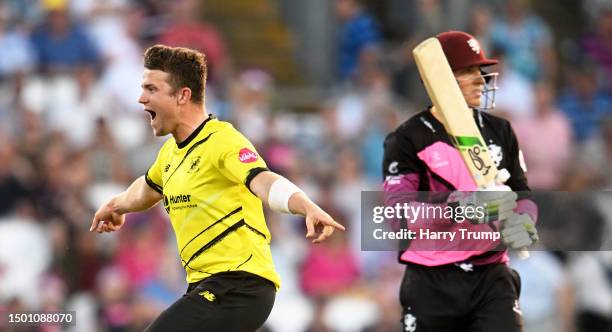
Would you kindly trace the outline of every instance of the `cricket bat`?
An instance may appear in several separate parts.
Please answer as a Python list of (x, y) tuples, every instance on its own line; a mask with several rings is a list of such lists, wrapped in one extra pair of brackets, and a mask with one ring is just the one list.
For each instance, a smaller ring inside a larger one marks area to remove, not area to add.
[[(429, 38), (418, 45), (412, 52), (421, 78), (434, 107), (433, 111), (439, 115), (446, 130), (453, 144), (458, 150), (476, 185), (481, 190), (495, 185), (497, 179), (501, 178), (502, 182), (508, 179), (508, 174), (497, 174), (499, 173), (486, 144), (474, 120), (472, 111), (468, 106), (443, 51), (441, 44), (437, 38)], [(529, 257), (529, 253), (525, 247), (518, 252), (519, 257), (524, 258)]]

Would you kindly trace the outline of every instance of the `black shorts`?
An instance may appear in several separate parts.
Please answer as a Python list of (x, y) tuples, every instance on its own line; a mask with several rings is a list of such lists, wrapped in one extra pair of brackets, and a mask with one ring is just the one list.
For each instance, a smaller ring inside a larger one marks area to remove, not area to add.
[(453, 264), (435, 267), (430, 267), (413, 264), (408, 264), (402, 282), (400, 292), (400, 301), (403, 308), (402, 323), (405, 332), (443, 332), (447, 331), (460, 332), (514, 332), (523, 331), (521, 313), (518, 303), (520, 291), (520, 278), (517, 272), (503, 264), (495, 264), (479, 266), (464, 265), (463, 268)]
[(150, 326), (145, 329), (146, 332), (176, 332), (221, 331), (252, 332), (262, 326), (270, 314), (275, 300), (276, 288), (272, 282), (251, 273), (237, 271), (216, 274), (197, 283), (190, 284), (186, 294), (164, 311), (160, 315)]

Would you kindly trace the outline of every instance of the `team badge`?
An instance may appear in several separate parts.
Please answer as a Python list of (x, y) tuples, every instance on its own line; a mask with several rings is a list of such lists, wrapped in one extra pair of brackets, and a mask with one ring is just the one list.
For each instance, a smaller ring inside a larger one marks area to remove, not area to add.
[(398, 172), (398, 164), (400, 164), (396, 161), (394, 161), (389, 164), (388, 169), (389, 173), (393, 174), (397, 174)]
[(239, 152), (239, 153), (238, 157), (240, 162), (245, 163), (250, 163), (254, 162), (258, 160), (258, 155), (254, 152), (247, 148), (242, 148)]
[(199, 165), (201, 160), (201, 156), (195, 156), (197, 157), (193, 157), (190, 161), (190, 166), (188, 171), (186, 172), (190, 173), (193, 173), (198, 171), (199, 169)]
[(480, 54), (480, 45), (478, 41), (475, 39), (473, 38), (467, 41), (468, 44), (471, 48), (476, 54)]
[(403, 324), (404, 322), (404, 331), (407, 332), (415, 332), (417, 328), (417, 320), (415, 316), (409, 313), (407, 313), (404, 317)]
[(503, 153), (502, 149), (499, 145), (493, 144), (489, 144), (489, 146), (488, 147), (492, 158), (496, 166), (499, 168), (501, 163), (503, 159)]

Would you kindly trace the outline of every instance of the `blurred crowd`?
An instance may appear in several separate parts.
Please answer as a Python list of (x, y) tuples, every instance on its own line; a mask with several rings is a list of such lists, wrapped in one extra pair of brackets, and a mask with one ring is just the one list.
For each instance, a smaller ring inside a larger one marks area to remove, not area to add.
[[(288, 105), (278, 106), (275, 102), (280, 86), (271, 74), (259, 68), (235, 68), (222, 31), (202, 18), (207, 3), (194, 0), (7, 0), (0, 2), (0, 274), (0, 312), (27, 310), (76, 310), (77, 326), (67, 331), (139, 331), (186, 290), (185, 276), (179, 263), (173, 232), (162, 207), (129, 216), (121, 232), (100, 235), (87, 232), (96, 207), (147, 171), (164, 139), (152, 137), (148, 117), (139, 104), (143, 49), (155, 43), (191, 47), (205, 52), (210, 69), (206, 95), (207, 111), (236, 125), (255, 145), (271, 169), (290, 178), (347, 227), (347, 233), (337, 233), (324, 244), (312, 245), (304, 238), (305, 230), (300, 218), (266, 211), (275, 262), (283, 283), (265, 331), (398, 331), (401, 310), (397, 295), (403, 271), (395, 252), (361, 252), (360, 191), (381, 189), (381, 166), (384, 136), (428, 103), (409, 52), (419, 41), (452, 27), (475, 34), (489, 56), (501, 60), (496, 113), (511, 120), (523, 152), (530, 186), (535, 190), (593, 193), (593, 200), (555, 201), (567, 223), (584, 223), (599, 231), (588, 234), (592, 252), (552, 252), (544, 249), (557, 238), (551, 234), (529, 260), (512, 260), (523, 279), (521, 302), (527, 331), (612, 331), (612, 196), (603, 191), (612, 189), (612, 6), (608, 1), (582, 0), (578, 14), (585, 24), (575, 28), (575, 36), (557, 39), (559, 27), (550, 24), (524, 0), (492, 1), (463, 1), (470, 9), (463, 25), (450, 26), (449, 1), (427, 0), (404, 2), (407, 18), (400, 26), (392, 17), (371, 9), (375, 1), (335, 0), (332, 7), (336, 21), (336, 78), (310, 112), (297, 112)], [(57, 326), (14, 328), (18, 331), (60, 331)], [(570, 207), (578, 205), (583, 208), (572, 215)]]

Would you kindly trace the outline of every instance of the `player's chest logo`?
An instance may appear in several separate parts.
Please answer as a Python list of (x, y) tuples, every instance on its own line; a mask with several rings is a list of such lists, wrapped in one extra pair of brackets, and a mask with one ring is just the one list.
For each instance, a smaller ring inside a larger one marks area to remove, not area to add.
[(187, 173), (194, 173), (198, 172), (200, 168), (201, 156), (194, 156), (196, 157), (192, 157), (188, 162), (188, 166)]
[(417, 328), (417, 320), (415, 316), (409, 313), (407, 313), (404, 317), (404, 322), (403, 320), (404, 326), (404, 331), (407, 332), (415, 332)]

